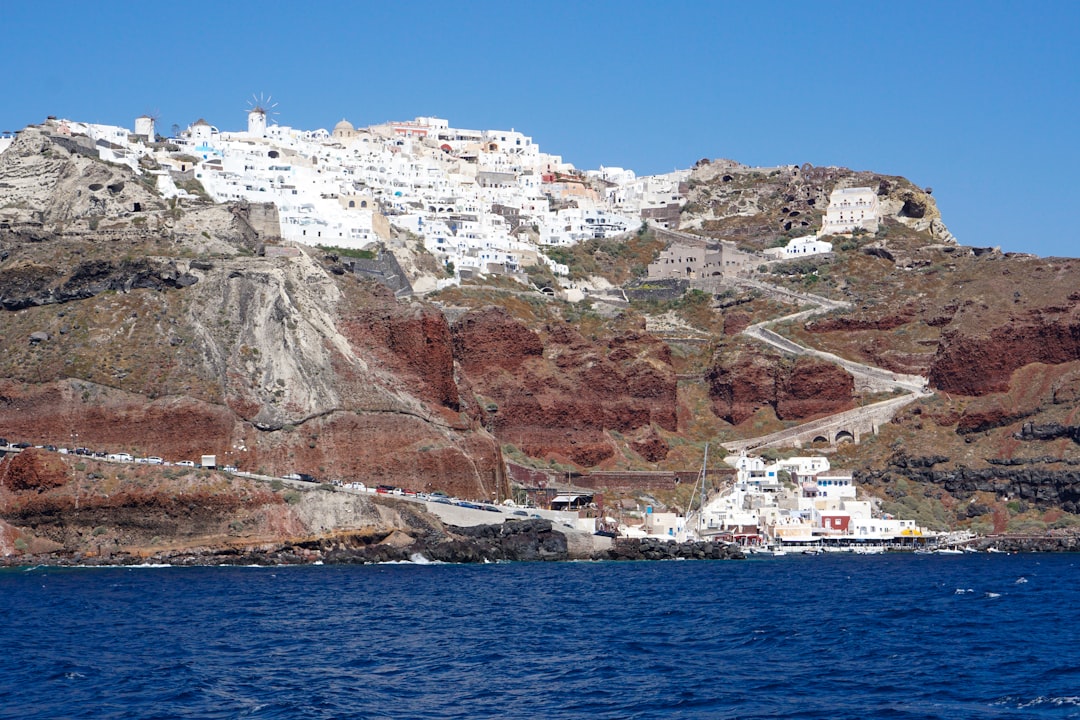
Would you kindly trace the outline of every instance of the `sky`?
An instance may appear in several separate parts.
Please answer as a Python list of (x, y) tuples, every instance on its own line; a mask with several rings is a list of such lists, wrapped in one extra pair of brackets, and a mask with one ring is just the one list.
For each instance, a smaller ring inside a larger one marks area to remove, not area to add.
[(1079, 1), (822, 2), (631, 0), (457, 2), (307, 2), (192, 0), (176, 3), (53, 0), (47, 4), (0, 0), (0, 88), (0, 130), (17, 130), (51, 116), (132, 127), (136, 116), (154, 114), (163, 135), (202, 117), (223, 130), (245, 130), (249, 99), (262, 93), (277, 103), (272, 121), (303, 129), (327, 128), (345, 117), (357, 127), (424, 116), (446, 117), (454, 128), (518, 130), (580, 169), (621, 166), (642, 175), (687, 168), (702, 158), (727, 158), (759, 166), (812, 163), (904, 176), (921, 187), (931, 187), (946, 224), (962, 244), (1043, 255), (1079, 256), (1074, 208), (1080, 207), (1080, 8)]

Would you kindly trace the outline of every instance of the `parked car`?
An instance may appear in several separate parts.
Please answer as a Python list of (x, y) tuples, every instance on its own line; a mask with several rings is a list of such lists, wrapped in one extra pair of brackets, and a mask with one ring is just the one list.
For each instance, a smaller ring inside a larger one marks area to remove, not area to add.
[(498, 513), (501, 513), (501, 510), (494, 506), (488, 505), (482, 505), (481, 508), (486, 511)]
[(184, 461), (179, 461), (175, 463), (175, 465), (185, 467), (195, 467), (195, 462), (188, 460), (182, 460)]
[(522, 510), (515, 510), (512, 514), (516, 516), (519, 516), (528, 517), (528, 513), (526, 511)]
[(446, 496), (432, 496), (429, 501), (442, 504), (452, 505), (455, 504)]
[(301, 476), (296, 473), (289, 473), (291, 474), (284, 475), (282, 479), (298, 481), (301, 480)]
[(305, 473), (297, 473), (297, 479), (304, 482), (315, 483), (319, 482), (315, 477), (309, 474)]
[(146, 458), (146, 463), (156, 465), (163, 465), (164, 463), (163, 458), (156, 456), (151, 456)]
[(7, 439), (5, 438), (0, 438), (0, 445), (7, 446), (9, 444)]
[(18, 442), (10, 446), (19, 449), (26, 449), (31, 447), (31, 443), (22, 442)]
[(470, 509), (482, 509), (480, 505), (467, 501), (462, 500), (455, 503), (459, 507)]
[(234, 473), (238, 472), (238, 467), (231, 465), (227, 465), (222, 467), (222, 471), (230, 473)]

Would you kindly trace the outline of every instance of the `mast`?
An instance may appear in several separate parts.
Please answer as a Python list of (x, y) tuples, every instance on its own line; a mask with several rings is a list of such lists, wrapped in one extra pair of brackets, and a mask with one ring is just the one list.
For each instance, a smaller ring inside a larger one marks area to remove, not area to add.
[(698, 531), (700, 528), (705, 500), (705, 488), (707, 468), (709, 444), (706, 442), (702, 467), (699, 477), (687, 506), (685, 517), (689, 523), (694, 505), (694, 499), (700, 495), (698, 502), (698, 516), (695, 521), (694, 533), (700, 537)]

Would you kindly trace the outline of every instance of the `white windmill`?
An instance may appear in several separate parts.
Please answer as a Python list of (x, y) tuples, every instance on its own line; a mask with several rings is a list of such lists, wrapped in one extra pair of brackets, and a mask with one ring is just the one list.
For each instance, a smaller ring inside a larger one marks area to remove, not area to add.
[(251, 137), (264, 137), (267, 124), (268, 116), (275, 115), (278, 113), (274, 110), (278, 103), (272, 101), (271, 96), (265, 96), (261, 93), (252, 96), (252, 100), (248, 101), (248, 135)]
[(143, 136), (147, 142), (155, 142), (155, 131), (156, 124), (160, 117), (159, 111), (155, 110), (135, 119), (135, 135)]

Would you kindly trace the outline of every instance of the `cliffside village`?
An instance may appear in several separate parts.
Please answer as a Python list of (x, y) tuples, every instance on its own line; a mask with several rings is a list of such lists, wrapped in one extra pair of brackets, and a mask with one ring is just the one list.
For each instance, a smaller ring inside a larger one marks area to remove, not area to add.
[[(164, 198), (192, 197), (193, 179), (215, 200), (275, 204), (283, 241), (360, 249), (391, 242), (393, 228), (416, 236), (448, 271), (445, 279), (422, 278), (414, 289), (421, 292), (455, 284), (467, 278), (501, 273), (523, 279), (523, 268), (544, 264), (557, 276), (566, 276), (569, 268), (547, 257), (546, 249), (573, 245), (586, 239), (614, 237), (637, 229), (646, 221), (664, 230), (677, 230), (679, 210), (685, 203), (690, 169), (639, 178), (631, 169), (609, 168), (580, 172), (559, 156), (542, 152), (532, 138), (514, 130), (473, 130), (452, 128), (446, 119), (426, 117), (357, 129), (344, 118), (331, 129), (303, 130), (268, 123), (268, 110), (257, 106), (248, 113), (245, 131), (225, 132), (201, 119), (167, 141), (157, 136), (153, 117), (137, 117), (134, 129), (66, 120), (55, 120), (57, 133), (91, 138), (101, 159), (155, 175), (157, 189)], [(718, 277), (743, 270), (761, 262), (830, 252), (833, 246), (821, 236), (848, 233), (859, 227), (875, 231), (879, 220), (878, 198), (872, 188), (835, 188), (819, 234), (800, 237), (760, 255), (738, 250), (734, 243), (672, 233), (672, 243), (648, 269), (649, 279)], [(13, 134), (0, 137), (0, 153), (13, 141)]]
[(639, 520), (620, 527), (620, 534), (632, 537), (667, 537), (681, 542), (691, 539), (719, 539), (757, 550), (858, 550), (873, 552), (893, 548), (915, 549), (938, 539), (938, 535), (916, 525), (915, 521), (900, 519), (878, 512), (877, 499), (860, 495), (850, 473), (831, 471), (828, 459), (820, 456), (796, 457), (769, 462), (762, 458), (743, 454), (726, 458), (736, 469), (734, 478), (700, 499), (684, 512), (656, 512), (647, 507)]
[[(360, 249), (391, 244), (394, 229), (412, 234), (446, 267), (448, 276), (419, 291), (455, 284), (470, 277), (498, 274), (521, 277), (522, 268), (541, 263), (563, 277), (569, 270), (544, 254), (548, 248), (570, 246), (587, 239), (615, 237), (637, 229), (644, 221), (665, 232), (670, 244), (648, 268), (648, 279), (708, 279), (751, 269), (761, 262), (830, 253), (832, 245), (825, 236), (877, 230), (881, 214), (876, 193), (869, 187), (836, 187), (818, 232), (758, 254), (740, 250), (731, 242), (710, 240), (678, 231), (679, 210), (686, 202), (688, 170), (642, 177), (619, 167), (580, 172), (557, 155), (543, 153), (530, 137), (516, 131), (455, 129), (444, 118), (424, 117), (358, 129), (344, 119), (329, 130), (303, 131), (268, 123), (265, 109), (250, 110), (246, 131), (223, 132), (201, 119), (168, 140), (157, 137), (152, 117), (136, 118), (135, 129), (52, 119), (55, 133), (92, 140), (101, 159), (155, 176), (157, 189), (164, 198), (194, 198), (199, 185), (216, 202), (272, 203), (277, 209), (282, 241)], [(824, 457), (798, 457), (772, 463), (744, 455), (731, 457), (736, 476), (685, 512), (629, 511), (624, 525), (583, 508), (593, 497), (564, 492), (545, 505), (577, 515), (584, 525), (594, 519), (626, 536), (668, 538), (680, 541), (717, 538), (753, 547), (883, 547), (924, 542), (934, 536), (911, 521), (879, 516), (872, 500), (858, 498), (850, 475), (831, 473)], [(14, 141), (14, 134), (0, 135), (0, 153)]]

